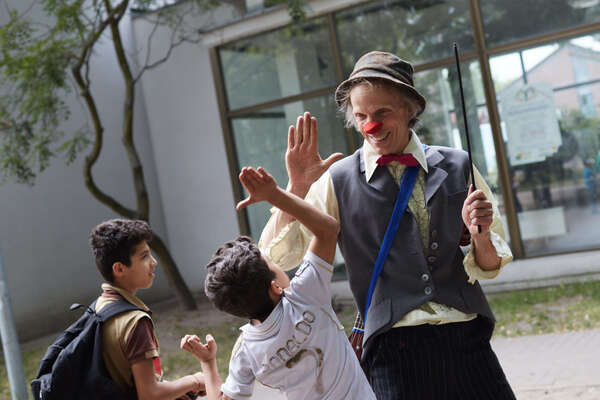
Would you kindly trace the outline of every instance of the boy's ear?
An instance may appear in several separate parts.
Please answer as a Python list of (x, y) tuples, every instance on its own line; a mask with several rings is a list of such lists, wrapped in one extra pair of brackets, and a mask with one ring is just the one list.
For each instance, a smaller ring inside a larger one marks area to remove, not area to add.
[(269, 290), (269, 296), (274, 300), (279, 300), (283, 293), (283, 288), (277, 284), (275, 280), (270, 281)]
[(112, 268), (113, 276), (115, 277), (122, 276), (125, 271), (126, 267), (127, 268), (123, 263), (119, 262), (115, 262), (114, 264), (113, 262)]

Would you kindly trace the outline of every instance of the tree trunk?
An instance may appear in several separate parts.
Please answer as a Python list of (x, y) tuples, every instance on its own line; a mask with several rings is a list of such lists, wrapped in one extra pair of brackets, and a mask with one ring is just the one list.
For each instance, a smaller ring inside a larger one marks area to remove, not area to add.
[(185, 283), (169, 250), (161, 238), (157, 234), (153, 234), (153, 239), (149, 245), (159, 259), (159, 266), (162, 266), (165, 272), (169, 285), (174, 292), (179, 302), (187, 310), (196, 310), (197, 306), (192, 294), (188, 287)]

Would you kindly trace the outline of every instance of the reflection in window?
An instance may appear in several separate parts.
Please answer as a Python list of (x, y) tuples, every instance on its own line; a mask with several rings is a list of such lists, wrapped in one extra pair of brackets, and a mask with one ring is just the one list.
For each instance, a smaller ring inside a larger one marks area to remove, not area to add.
[(513, 41), (519, 40), (595, 22), (600, 21), (600, 0), (479, 0), (486, 42), (489, 47), (500, 45)]
[(219, 54), (229, 109), (237, 109), (333, 85), (336, 81), (328, 28), (325, 20), (321, 18), (307, 22), (300, 27), (292, 26), (219, 47)]
[(343, 61), (343, 65), (346, 76), (350, 73), (357, 59), (362, 55), (373, 50), (388, 51), (415, 64), (452, 56), (452, 42), (458, 42), (462, 52), (474, 51), (474, 44), (467, 0), (429, 1), (378, 1), (337, 13), (335, 19)]
[[(443, 68), (421, 72), (415, 75), (415, 84), (427, 100), (427, 109), (420, 117), (421, 122), (417, 127), (417, 133), (426, 143), (431, 144), (466, 149), (466, 139), (464, 135), (464, 126), (458, 79), (456, 68)], [(477, 61), (461, 65), (468, 123), (474, 162), (484, 177), (488, 178), (488, 170), (496, 175), (497, 171), (493, 146), (489, 148), (484, 145), (492, 137), (486, 138), (491, 132), (486, 111), (479, 67)], [(496, 182), (487, 182), (494, 186)]]
[[(600, 247), (600, 215), (598, 211), (597, 182), (600, 176), (600, 126), (595, 99), (600, 99), (600, 43), (591, 36), (559, 42), (541, 47), (526, 49), (489, 60), (501, 110), (503, 136), (507, 142), (508, 158), (514, 198), (525, 251), (528, 256), (595, 248)], [(520, 54), (531, 57), (538, 52), (546, 52), (545, 57), (538, 57), (538, 63), (514, 65), (503, 61)], [(547, 94), (552, 108), (545, 108), (534, 102), (536, 90)], [(535, 124), (527, 124), (527, 110), (536, 104)], [(507, 70), (512, 70), (512, 75), (521, 75), (511, 81), (502, 81), (502, 77), (507, 75)], [(522, 93), (514, 98), (513, 93)], [(523, 105), (519, 109), (519, 98)]]
[[(346, 136), (342, 121), (337, 117), (333, 96), (329, 95), (252, 112), (243, 116), (232, 118), (231, 123), (239, 167), (248, 166), (258, 167), (262, 166), (273, 175), (279, 185), (284, 188), (287, 184), (287, 173), (285, 169), (285, 153), (287, 146), (288, 126), (296, 123), (296, 118), (308, 109), (318, 120), (319, 144), (320, 153), (324, 158), (335, 152), (349, 153), (346, 143)], [(263, 202), (247, 207), (247, 213), (252, 237), (257, 240), (270, 214), (268, 204)]]
[[(447, 146), (466, 150), (467, 148), (457, 72), (455, 68), (442, 68), (421, 72), (415, 75), (415, 83), (427, 100), (427, 108), (420, 118), (420, 122), (416, 128), (417, 133), (422, 141), (427, 144)], [(480, 71), (478, 62), (474, 62), (461, 64), (463, 84), (473, 159), (476, 167), (487, 182), (499, 203), (501, 214), (504, 214), (503, 200), (498, 181), (498, 170), (491, 129), (484, 97)]]

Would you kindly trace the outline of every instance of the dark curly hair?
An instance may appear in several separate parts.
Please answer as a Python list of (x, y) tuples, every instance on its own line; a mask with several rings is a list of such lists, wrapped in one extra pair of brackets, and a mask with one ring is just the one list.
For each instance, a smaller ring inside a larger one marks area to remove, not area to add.
[(262, 321), (268, 317), (275, 305), (269, 296), (269, 285), (276, 275), (269, 268), (260, 251), (250, 238), (242, 235), (233, 241), (229, 241), (219, 248), (207, 266), (207, 273), (205, 281), (205, 292), (210, 301), (220, 310), (239, 317), (250, 319), (257, 319)]
[(131, 266), (131, 255), (133, 254), (135, 247), (143, 241), (148, 242), (152, 241), (152, 230), (147, 222), (140, 220), (112, 219), (99, 224), (91, 231), (89, 241), (93, 254), (96, 266), (105, 280), (110, 283), (114, 282), (112, 267), (115, 262), (120, 262), (127, 266)]

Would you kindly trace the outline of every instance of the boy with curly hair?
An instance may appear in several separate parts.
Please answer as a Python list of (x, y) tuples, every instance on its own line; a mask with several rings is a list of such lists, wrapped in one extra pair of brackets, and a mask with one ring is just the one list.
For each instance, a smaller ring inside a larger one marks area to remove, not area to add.
[(102, 284), (102, 294), (98, 297), (95, 307), (98, 312), (112, 302), (125, 300), (142, 310), (128, 311), (110, 318), (102, 324), (102, 349), (104, 363), (112, 379), (123, 389), (129, 393), (136, 392), (139, 399), (176, 399), (195, 399), (198, 393), (204, 393), (204, 378), (201, 372), (186, 376), (170, 382), (161, 380), (162, 374), (158, 341), (155, 335), (150, 309), (136, 296), (137, 290), (151, 288), (155, 276), (156, 260), (152, 255), (148, 244), (152, 239), (152, 230), (147, 222), (140, 220), (114, 219), (100, 223), (90, 233), (90, 243), (97, 268), (106, 282)]
[(349, 399), (374, 400), (375, 396), (346, 337), (343, 328), (331, 306), (330, 283), (337, 240), (338, 224), (335, 219), (321, 212), (298, 197), (279, 188), (271, 175), (261, 168), (256, 169), (242, 168), (239, 178), (250, 196), (238, 204), (237, 210), (260, 201), (266, 201), (295, 217), (314, 234), (307, 255), (291, 281), (279, 267), (263, 256), (250, 238), (241, 237), (222, 246), (207, 266), (205, 293), (219, 310), (251, 320), (241, 328), (242, 333), (233, 351), (229, 366), (229, 375), (223, 385), (219, 376), (215, 359), (217, 346), (212, 336), (207, 335), (205, 344), (196, 335), (186, 335), (181, 342), (181, 348), (193, 354), (200, 360), (206, 381), (208, 399), (246, 399), (252, 395), (255, 380), (283, 392), (288, 399)]

